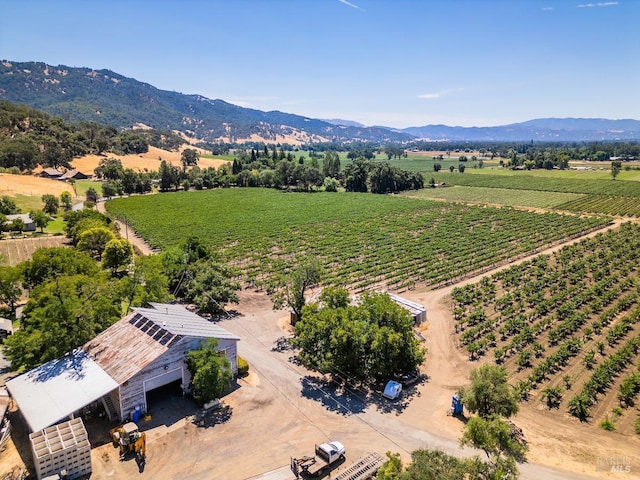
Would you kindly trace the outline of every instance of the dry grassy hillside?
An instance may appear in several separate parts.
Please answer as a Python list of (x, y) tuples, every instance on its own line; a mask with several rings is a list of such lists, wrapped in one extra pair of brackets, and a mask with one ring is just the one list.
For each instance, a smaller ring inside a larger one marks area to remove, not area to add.
[[(72, 167), (86, 174), (93, 174), (93, 170), (98, 166), (100, 160), (107, 158), (117, 158), (121, 160), (124, 168), (130, 168), (138, 172), (151, 171), (158, 171), (162, 159), (174, 165), (181, 166), (181, 153), (184, 148), (194, 148), (202, 154), (208, 152), (188, 145), (183, 147), (178, 151), (171, 152), (154, 147), (149, 147), (149, 151), (142, 154), (120, 155), (111, 154), (99, 155), (88, 155), (74, 159), (71, 163)], [(228, 161), (220, 159), (209, 159), (203, 158), (199, 160), (198, 165), (202, 168), (212, 167), (217, 168)]]

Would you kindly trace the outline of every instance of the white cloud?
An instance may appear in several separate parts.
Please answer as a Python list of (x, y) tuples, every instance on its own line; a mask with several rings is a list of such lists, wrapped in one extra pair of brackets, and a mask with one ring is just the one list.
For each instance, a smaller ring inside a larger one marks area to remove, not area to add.
[(580, 4), (576, 6), (579, 8), (588, 8), (601, 7), (614, 6), (619, 4), (619, 2), (617, 1), (611, 1), (607, 2), (600, 2), (596, 3)]
[(358, 6), (346, 0), (337, 0), (341, 3), (348, 6), (358, 10), (365, 11), (365, 10)]
[(551, 11), (555, 9), (552, 7), (543, 7), (542, 10), (545, 11)]
[(463, 90), (463, 88), (449, 88), (451, 89), (446, 89), (438, 92), (428, 93), (417, 95), (417, 98), (424, 99), (436, 99), (455, 92), (459, 92)]
[(417, 98), (424, 99), (434, 99), (439, 98), (444, 94), (440, 93), (428, 93), (426, 94), (422, 94), (417, 96)]

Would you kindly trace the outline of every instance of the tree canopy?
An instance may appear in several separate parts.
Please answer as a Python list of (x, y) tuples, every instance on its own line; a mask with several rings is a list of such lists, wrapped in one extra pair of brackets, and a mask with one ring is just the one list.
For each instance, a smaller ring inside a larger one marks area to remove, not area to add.
[(203, 404), (221, 396), (230, 387), (233, 376), (228, 359), (217, 350), (217, 342), (214, 338), (204, 342), (200, 348), (188, 352), (186, 356), (187, 367), (192, 375), (191, 392), (195, 400), (201, 404)]
[(424, 359), (425, 352), (414, 335), (411, 315), (384, 293), (364, 293), (356, 305), (345, 305), (345, 300), (348, 296), (344, 289), (333, 289), (321, 297), (319, 302), (304, 306), (302, 319), (296, 323), (293, 344), (300, 348), (299, 358), (306, 367), (328, 372), (338, 371), (356, 380), (363, 380), (391, 378), (398, 374), (415, 371)]
[(477, 412), (480, 417), (486, 418), (493, 414), (501, 415), (507, 418), (518, 412), (518, 401), (515, 393), (513, 389), (507, 382), (507, 378), (508, 374), (505, 368), (498, 366), (485, 364), (478, 368), (473, 368), (470, 375), (471, 385), (460, 389), (461, 400), (466, 408), (473, 413)]

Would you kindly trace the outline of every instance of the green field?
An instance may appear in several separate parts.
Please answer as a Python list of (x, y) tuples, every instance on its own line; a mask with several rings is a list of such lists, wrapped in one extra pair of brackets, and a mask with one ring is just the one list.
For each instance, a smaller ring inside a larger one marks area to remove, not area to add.
[(486, 268), (499, 262), (606, 223), (603, 218), (580, 218), (570, 215), (528, 213), (508, 208), (477, 207), (392, 196), (346, 193), (296, 194), (267, 189), (222, 189), (208, 191), (171, 193), (118, 199), (107, 202), (106, 208), (114, 216), (124, 217), (153, 247), (164, 249), (178, 244), (190, 235), (196, 235), (217, 249), (225, 259), (240, 267), (246, 281), (267, 283), (272, 275), (286, 271), (306, 256), (319, 259), (326, 267), (328, 284), (341, 285), (362, 289), (375, 285), (387, 285), (396, 288), (410, 287), (416, 283), (434, 284), (449, 281), (464, 274)]
[(547, 192), (528, 190), (520, 190), (516, 191), (512, 189), (480, 187), (455, 186), (443, 188), (427, 188), (417, 191), (404, 192), (402, 196), (427, 199), (434, 199), (451, 201), (510, 206), (516, 206), (536, 208), (547, 208), (554, 209), (562, 205), (581, 200), (587, 196), (582, 194), (555, 192)]

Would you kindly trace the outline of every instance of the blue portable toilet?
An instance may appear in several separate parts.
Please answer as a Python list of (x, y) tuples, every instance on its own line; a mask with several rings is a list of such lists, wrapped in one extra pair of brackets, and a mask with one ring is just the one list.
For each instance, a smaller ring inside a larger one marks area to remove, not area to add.
[(451, 410), (453, 415), (458, 415), (462, 414), (463, 410), (463, 405), (460, 399), (458, 394), (456, 394), (452, 397)]

